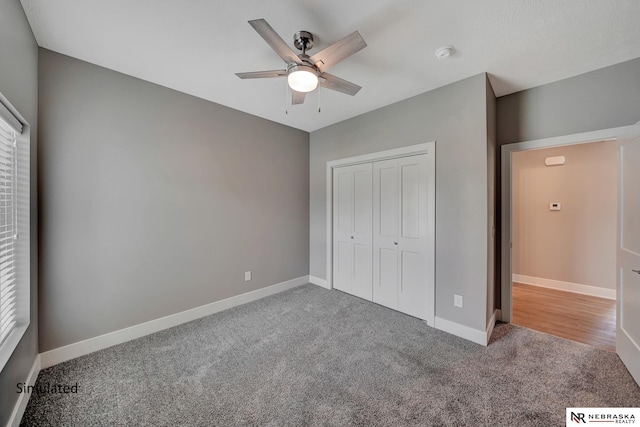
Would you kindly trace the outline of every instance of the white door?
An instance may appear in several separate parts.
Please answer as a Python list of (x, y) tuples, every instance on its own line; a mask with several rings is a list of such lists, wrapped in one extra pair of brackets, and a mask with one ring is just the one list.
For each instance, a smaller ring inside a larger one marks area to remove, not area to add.
[(333, 286), (338, 289), (368, 300), (372, 299), (372, 163), (334, 168), (333, 175)]
[(640, 136), (633, 139), (621, 142), (620, 153), (621, 166), (619, 234), (618, 263), (617, 314), (616, 349), (618, 354), (638, 384), (640, 384), (640, 165)]
[(389, 160), (374, 163), (373, 194), (374, 207), (373, 234), (373, 301), (380, 304), (428, 321), (433, 325), (434, 313), (434, 298), (435, 194), (435, 158), (434, 153)]

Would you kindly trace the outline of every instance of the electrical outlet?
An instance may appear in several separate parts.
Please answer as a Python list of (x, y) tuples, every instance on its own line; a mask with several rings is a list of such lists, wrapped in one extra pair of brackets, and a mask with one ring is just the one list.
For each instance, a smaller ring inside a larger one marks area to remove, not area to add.
[(457, 295), (454, 295), (454, 306), (461, 308), (463, 307), (463, 297), (459, 295), (455, 294)]
[(251, 271), (246, 271), (245, 274), (245, 281), (250, 281), (252, 277), (252, 275)]

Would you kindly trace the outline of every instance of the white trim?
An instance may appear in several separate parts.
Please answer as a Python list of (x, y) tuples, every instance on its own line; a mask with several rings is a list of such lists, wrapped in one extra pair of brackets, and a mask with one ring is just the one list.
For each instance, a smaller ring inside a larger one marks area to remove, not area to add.
[(512, 242), (511, 181), (511, 159), (514, 152), (536, 149), (618, 139), (622, 136), (632, 134), (636, 125), (594, 131), (535, 140), (501, 145), (501, 255), (501, 314), (503, 322), (510, 322), (512, 318), (512, 283), (511, 246)]
[(435, 142), (434, 141), (403, 147), (377, 152), (330, 161), (327, 162), (327, 166), (331, 168), (357, 164), (361, 163), (365, 163), (415, 155), (419, 154), (428, 153), (429, 145)]
[(0, 348), (0, 371), (2, 370), (11, 357), (16, 348), (24, 335), (29, 325), (28, 324), (18, 324), (1, 345)]
[(309, 283), (309, 275), (297, 278), (215, 302), (153, 320), (102, 335), (54, 349), (40, 354), (42, 369), (109, 347), (138, 338), (219, 312), (238, 306)]
[[(489, 330), (484, 331), (476, 329), (450, 321), (436, 316), (435, 319), (435, 328), (440, 330), (457, 336), (463, 338), (481, 345), (486, 346), (488, 342), (488, 338)], [(495, 320), (495, 319), (492, 315), (492, 319)]]
[[(19, 394), (19, 396), (12, 413), (7, 424), (7, 427), (18, 427), (20, 424), (30, 397), (32, 393), (23, 393), (25, 392)], [(39, 355), (36, 356), (31, 369), (25, 382), (29, 386), (33, 386), (35, 383), (41, 367), (41, 360)]]
[(549, 279), (517, 274), (514, 273), (511, 281), (526, 284), (541, 287), (559, 290), (598, 297), (612, 300), (616, 300), (616, 289), (608, 289), (587, 285), (550, 279)]
[(494, 328), (497, 320), (500, 316), (500, 310), (495, 308), (494, 312), (488, 322), (486, 330), (486, 344), (484, 345), (488, 345), (489, 342)]
[(382, 151), (346, 158), (326, 162), (326, 267), (326, 284), (328, 289), (332, 289), (332, 248), (333, 244), (332, 239), (332, 200), (333, 182), (332, 184), (333, 172), (333, 168), (338, 167), (370, 162), (403, 157), (420, 154), (428, 153), (429, 148), (432, 144), (435, 150), (435, 141), (428, 142)]
[(327, 280), (318, 278), (318, 277), (310, 275), (309, 278), (309, 282), (315, 285), (317, 285), (327, 289), (330, 289), (329, 284), (328, 286)]
[(11, 104), (5, 97), (0, 94), (0, 117), (6, 121), (18, 134), (22, 134), (24, 129), (23, 123), (27, 123), (24, 119)]

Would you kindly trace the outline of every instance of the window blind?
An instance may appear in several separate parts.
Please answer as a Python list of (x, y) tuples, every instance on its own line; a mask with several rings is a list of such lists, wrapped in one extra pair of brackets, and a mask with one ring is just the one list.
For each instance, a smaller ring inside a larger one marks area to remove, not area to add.
[(16, 195), (17, 189), (17, 163), (16, 148), (17, 132), (0, 116), (0, 346), (16, 327), (16, 291), (15, 240), (17, 236), (17, 199)]

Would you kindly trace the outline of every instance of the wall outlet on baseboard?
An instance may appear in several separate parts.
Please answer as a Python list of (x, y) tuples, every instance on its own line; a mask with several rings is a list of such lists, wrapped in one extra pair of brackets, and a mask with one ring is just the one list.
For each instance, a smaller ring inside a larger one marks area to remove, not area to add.
[(244, 275), (244, 280), (246, 281), (250, 281), (252, 277), (252, 275), (251, 271), (246, 271)]
[(463, 297), (459, 295), (455, 294), (454, 297), (454, 306), (461, 308), (463, 307)]

